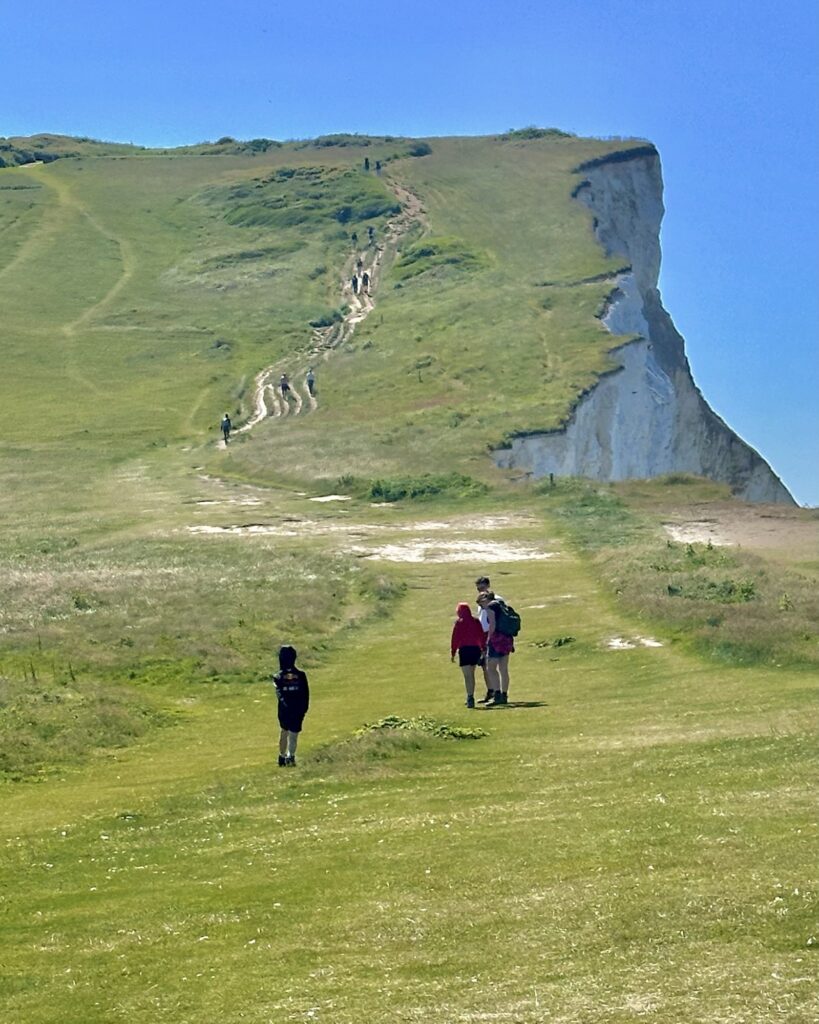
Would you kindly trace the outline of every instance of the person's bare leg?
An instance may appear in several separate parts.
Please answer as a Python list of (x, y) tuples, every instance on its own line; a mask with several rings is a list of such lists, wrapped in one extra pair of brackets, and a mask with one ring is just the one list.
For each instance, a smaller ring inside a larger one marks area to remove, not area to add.
[(471, 665), (465, 665), (460, 667), (464, 677), (466, 693), (467, 698), (474, 697), (475, 683), (475, 666)]
[(499, 679), (499, 688), (503, 694), (508, 693), (509, 685), (509, 656), (505, 654), (502, 658), (496, 659)]

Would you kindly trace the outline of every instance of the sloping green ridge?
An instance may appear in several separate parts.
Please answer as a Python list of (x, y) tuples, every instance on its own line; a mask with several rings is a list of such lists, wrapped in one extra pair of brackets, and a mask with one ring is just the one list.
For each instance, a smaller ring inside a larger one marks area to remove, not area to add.
[[(376, 298), (378, 310), (360, 327), (353, 346), (322, 369), (322, 416), (291, 423), (263, 442), (275, 447), (281, 468), (304, 465), (321, 437), (327, 462), (358, 472), (366, 460), (387, 471), (399, 461), (416, 469), (431, 456), (453, 463), (482, 463), (485, 445), (499, 443), (509, 431), (555, 427), (566, 418), (576, 398), (606, 366), (611, 339), (595, 318), (609, 287), (605, 280), (575, 285), (613, 270), (592, 237), (588, 212), (571, 200), (576, 165), (625, 145), (552, 136), (532, 139), (435, 139), (418, 149), (427, 155), (398, 159), (407, 145), (370, 139), (367, 146), (290, 143), (251, 155), (171, 153), (77, 143), (78, 157), (0, 171), (0, 295), (5, 313), (7, 364), (0, 391), (13, 439), (28, 438), (34, 418), (39, 439), (143, 446), (177, 439), (197, 442), (225, 406), (242, 418), (250, 377), (275, 358), (298, 358), (310, 345), (310, 321), (320, 322), (341, 305), (342, 270), (355, 227), (374, 226), (377, 239), (398, 205), (392, 184), (411, 190), (423, 203), (426, 217), (403, 242), (406, 258), (386, 267)], [(363, 172), (362, 152), (383, 163), (383, 176)], [(260, 444), (246, 471), (255, 473), (266, 458)], [(359, 443), (362, 406), (369, 426), (366, 450)]]

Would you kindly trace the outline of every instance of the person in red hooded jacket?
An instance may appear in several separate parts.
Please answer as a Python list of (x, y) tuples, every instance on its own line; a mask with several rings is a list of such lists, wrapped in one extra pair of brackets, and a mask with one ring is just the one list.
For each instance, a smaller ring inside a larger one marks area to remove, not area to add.
[(451, 659), (454, 663), (455, 653), (459, 654), (459, 664), (463, 673), (466, 691), (466, 707), (475, 708), (474, 690), (475, 686), (475, 667), (482, 663), (485, 640), (484, 630), (479, 619), (474, 616), (468, 603), (459, 603), (456, 608), (456, 619), (453, 627), (451, 639)]

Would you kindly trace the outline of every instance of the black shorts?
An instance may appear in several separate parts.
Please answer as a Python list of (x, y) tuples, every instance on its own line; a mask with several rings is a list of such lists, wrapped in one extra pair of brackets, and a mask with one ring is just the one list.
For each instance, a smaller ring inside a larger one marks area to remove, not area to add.
[(476, 666), (482, 663), (481, 648), (477, 646), (465, 646), (460, 648), (458, 652), (459, 656), (459, 666)]
[(278, 721), (281, 729), (296, 733), (301, 732), (304, 716), (304, 714), (280, 707), (278, 710)]

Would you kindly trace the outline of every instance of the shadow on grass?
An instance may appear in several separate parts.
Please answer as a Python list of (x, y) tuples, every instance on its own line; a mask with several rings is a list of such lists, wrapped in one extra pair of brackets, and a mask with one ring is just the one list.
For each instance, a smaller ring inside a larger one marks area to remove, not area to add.
[(489, 711), (501, 708), (508, 709), (519, 709), (545, 707), (549, 706), (547, 702), (543, 701), (512, 701), (502, 705), (497, 705), (491, 704), (480, 709)]

